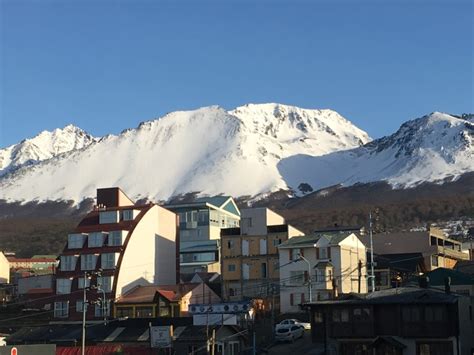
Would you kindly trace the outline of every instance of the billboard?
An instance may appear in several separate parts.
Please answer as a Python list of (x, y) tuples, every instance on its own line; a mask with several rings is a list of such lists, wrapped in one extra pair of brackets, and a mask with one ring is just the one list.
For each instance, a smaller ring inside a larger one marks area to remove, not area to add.
[(172, 346), (173, 332), (173, 326), (150, 326), (150, 340), (152, 348), (168, 348)]

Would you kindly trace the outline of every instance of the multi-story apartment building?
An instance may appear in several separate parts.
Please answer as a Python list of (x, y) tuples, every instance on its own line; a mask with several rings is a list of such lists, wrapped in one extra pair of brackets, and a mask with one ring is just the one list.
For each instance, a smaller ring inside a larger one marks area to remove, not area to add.
[[(373, 246), (375, 254), (392, 254), (415, 253), (422, 253), (424, 260), (424, 269), (428, 271), (434, 270), (438, 267), (453, 268), (458, 261), (469, 260), (469, 254), (462, 252), (462, 243), (447, 237), (443, 231), (435, 227), (431, 227), (426, 231), (385, 233), (381, 233), (373, 235)], [(369, 246), (368, 236), (363, 236), (363, 242)]]
[(196, 199), (194, 202), (186, 203), (171, 204), (164, 207), (179, 215), (180, 243), (180, 265), (182, 273), (207, 272), (220, 272), (220, 236), (222, 228), (230, 228), (239, 226), (240, 218), (240, 212), (232, 197), (228, 196), (215, 196)]
[(366, 248), (356, 233), (342, 231), (321, 233), (305, 236), (292, 238), (279, 246), (280, 286), (280, 310), (284, 313), (291, 313), (300, 311), (300, 305), (311, 300), (315, 301), (333, 298), (338, 295), (351, 292), (367, 293)]
[(81, 319), (83, 303), (83, 288), (87, 286), (87, 300), (92, 301), (106, 299), (105, 304), (98, 304), (87, 308), (87, 318), (102, 317), (105, 312), (109, 313), (114, 300), (137, 285), (146, 285), (175, 284), (178, 279), (178, 272), (177, 242), (178, 238), (177, 217), (173, 212), (153, 204), (137, 205), (118, 188), (97, 189), (97, 206), (82, 220), (74, 231), (68, 235), (68, 242), (60, 257), (60, 264), (57, 272), (55, 292), (54, 318)]
[(294, 236), (300, 236), (304, 233), (286, 223), (285, 218), (266, 208), (249, 208), (241, 210), (241, 224), (240, 228), (223, 229), (221, 238), (222, 244), (222, 267), (223, 297), (227, 300), (234, 301), (246, 298), (265, 298), (275, 293), (278, 288), (280, 273), (278, 255), (278, 246)]

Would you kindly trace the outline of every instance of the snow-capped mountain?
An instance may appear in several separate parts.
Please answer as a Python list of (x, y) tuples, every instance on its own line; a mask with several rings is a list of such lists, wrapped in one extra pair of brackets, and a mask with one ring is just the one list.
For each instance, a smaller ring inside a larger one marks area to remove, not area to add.
[(95, 141), (96, 139), (81, 129), (71, 124), (61, 129), (56, 129), (52, 132), (46, 131), (41, 132), (36, 136), (30, 139), (26, 139), (17, 144), (5, 148), (0, 150), (0, 177), (11, 171), (27, 165), (32, 165), (51, 158), (63, 153), (83, 148)]
[(472, 115), (459, 117), (437, 112), (405, 123), (392, 135), (375, 140), (360, 147), (345, 151), (335, 152), (322, 156), (316, 157), (309, 155), (296, 155), (283, 160), (279, 163), (279, 171), (287, 183), (291, 186), (296, 186), (301, 182), (306, 182), (316, 189), (338, 184), (349, 186), (354, 184), (378, 181), (386, 181), (396, 187), (410, 187), (425, 182), (441, 182), (454, 179), (465, 173), (474, 171), (474, 120)]
[(164, 200), (186, 192), (198, 192), (204, 196), (223, 193), (235, 196), (254, 196), (290, 187), (278, 171), (278, 163), (283, 159), (302, 154), (317, 156), (360, 146), (370, 140), (367, 134), (353, 125), (337, 113), (330, 110), (309, 110), (278, 104), (246, 105), (228, 112), (218, 107), (207, 107), (192, 111), (171, 113), (159, 119), (142, 123), (135, 129), (127, 129), (117, 136), (109, 135), (92, 144), (68, 152), (30, 166), (25, 166), (0, 177), (0, 199), (29, 201), (34, 200), (73, 200), (77, 202), (85, 198), (94, 196), (96, 187), (120, 186), (133, 198), (150, 198), (154, 200)]

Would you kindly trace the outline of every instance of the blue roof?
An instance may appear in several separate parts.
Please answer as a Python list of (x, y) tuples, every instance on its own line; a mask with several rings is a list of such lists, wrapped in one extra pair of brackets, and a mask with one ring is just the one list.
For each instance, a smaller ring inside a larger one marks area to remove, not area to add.
[(218, 207), (222, 207), (222, 205), (231, 197), (229, 196), (214, 196), (212, 197), (202, 197), (195, 200), (194, 202), (199, 203), (208, 203)]

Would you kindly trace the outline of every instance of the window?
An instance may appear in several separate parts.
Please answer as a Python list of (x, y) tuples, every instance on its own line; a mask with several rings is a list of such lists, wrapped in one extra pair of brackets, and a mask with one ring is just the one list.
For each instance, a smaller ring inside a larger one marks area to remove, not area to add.
[(328, 257), (328, 248), (324, 247), (325, 248), (320, 248), (319, 251), (319, 258), (322, 259), (327, 259)]
[(104, 315), (109, 316), (110, 314), (110, 300), (106, 300), (104, 305), (103, 303), (103, 299), (100, 299), (98, 304), (95, 305), (95, 317), (103, 317)]
[(281, 238), (279, 239), (273, 239), (273, 246), (277, 246), (281, 244), (282, 241)]
[[(84, 278), (82, 277), (83, 278), (78, 278), (78, 287), (79, 289), (83, 289), (84, 288)], [(86, 285), (85, 287), (90, 287), (90, 278), (86, 278), (85, 281), (86, 279)]]
[(416, 343), (416, 355), (453, 355), (453, 345), (452, 341), (425, 341)]
[(95, 233), (90, 233), (88, 239), (88, 247), (102, 247), (104, 242), (104, 234), (101, 232), (93, 232)]
[(431, 305), (425, 307), (425, 321), (430, 322), (439, 322), (444, 321), (444, 310), (442, 306), (437, 306)]
[(116, 253), (105, 253), (101, 255), (101, 267), (104, 269), (113, 269), (116, 265)]
[(96, 265), (97, 256), (93, 254), (85, 254), (81, 255), (81, 270), (91, 270), (95, 269)]
[(109, 234), (108, 241), (108, 245), (111, 246), (120, 246), (124, 243), (123, 242), (124, 231), (111, 231)]
[(318, 282), (327, 282), (328, 280), (326, 273), (326, 269), (316, 269), (317, 281)]
[(318, 311), (314, 313), (314, 322), (317, 323), (323, 323), (323, 313)]
[(348, 322), (349, 320), (349, 314), (348, 310), (344, 308), (340, 309), (336, 308), (337, 309), (333, 309), (332, 314), (333, 322)]
[(140, 307), (136, 307), (136, 317), (139, 318), (150, 318), (154, 317), (153, 312), (153, 307), (141, 306)]
[(71, 292), (71, 288), (72, 280), (68, 279), (64, 279), (58, 278), (56, 281), (56, 293), (59, 294), (68, 294)]
[(60, 301), (54, 303), (54, 317), (61, 318), (67, 318), (69, 313), (69, 302), (67, 301)]
[(290, 271), (290, 284), (295, 285), (303, 285), (305, 280), (304, 281), (305, 276), (305, 272), (303, 271)]
[(134, 219), (134, 215), (133, 210), (124, 210), (122, 213), (122, 217), (124, 221), (129, 221)]
[(234, 241), (233, 240), (228, 240), (227, 243), (228, 250), (229, 249), (233, 248), (234, 244)]
[(61, 256), (60, 261), (60, 270), (63, 271), (74, 271), (76, 267), (77, 259), (77, 257), (75, 256)]
[(235, 272), (236, 270), (236, 265), (234, 264), (228, 264), (228, 271), (231, 272)]
[(293, 249), (290, 249), (290, 260), (298, 260), (302, 254), (301, 249), (297, 248)]
[(432, 255), (431, 258), (431, 262), (433, 266), (438, 266), (438, 256), (436, 255)]
[(253, 223), (252, 222), (252, 218), (241, 218), (241, 226), (244, 227), (252, 227)]
[(76, 312), (78, 312), (82, 313), (83, 311), (83, 301), (76, 301)]
[(407, 306), (403, 308), (402, 309), (402, 320), (406, 322), (419, 322), (420, 320), (420, 308), (416, 306)]
[(229, 288), (229, 296), (235, 296), (236, 294), (235, 289), (233, 288)]
[(133, 308), (131, 307), (117, 307), (117, 317), (133, 317)]
[(87, 234), (69, 234), (68, 237), (68, 247), (69, 249), (82, 248), (83, 246), (86, 235)]
[(101, 211), (99, 214), (99, 223), (101, 224), (118, 223), (119, 221), (119, 211), (117, 210), (113, 211)]
[(261, 266), (261, 272), (262, 278), (267, 278), (267, 263), (262, 263)]
[(370, 321), (371, 317), (371, 315), (370, 308), (369, 308), (363, 307), (365, 308), (354, 308), (353, 312), (353, 316), (355, 321)]
[(110, 292), (112, 291), (113, 277), (111, 276), (104, 276), (102, 277), (98, 277), (97, 280), (97, 285), (100, 289), (105, 291), (106, 292)]
[(200, 224), (205, 224), (209, 222), (209, 212), (206, 210), (200, 210), (198, 214), (198, 222), (200, 222)]
[(240, 345), (238, 341), (229, 341), (228, 346), (226, 352), (226, 354), (231, 355), (236, 355), (240, 354)]

